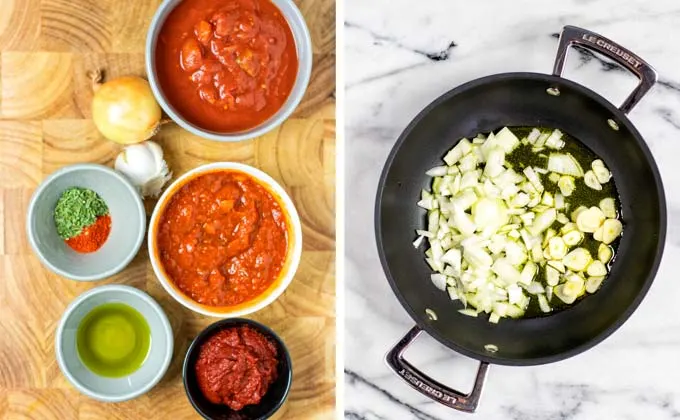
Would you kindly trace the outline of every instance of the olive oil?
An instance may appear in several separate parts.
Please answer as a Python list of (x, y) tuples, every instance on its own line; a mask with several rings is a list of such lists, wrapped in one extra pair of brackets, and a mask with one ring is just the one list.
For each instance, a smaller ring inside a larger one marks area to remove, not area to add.
[(146, 359), (149, 352), (151, 341), (151, 335), (149, 325), (143, 316), (135, 309), (125, 303), (106, 303), (92, 309), (83, 319), (78, 327), (76, 342), (78, 354), (82, 363), (95, 374), (106, 377), (122, 377), (131, 374), (140, 368)]

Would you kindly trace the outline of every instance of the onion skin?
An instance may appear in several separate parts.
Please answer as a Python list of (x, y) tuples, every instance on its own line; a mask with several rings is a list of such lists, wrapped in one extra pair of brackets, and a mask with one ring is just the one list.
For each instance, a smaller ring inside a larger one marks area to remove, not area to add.
[(155, 135), (160, 126), (162, 113), (159, 105), (155, 99), (149, 84), (144, 78), (133, 76), (126, 76), (117, 78), (100, 85), (95, 81), (95, 92), (92, 104), (92, 116), (97, 129), (109, 140), (122, 144), (132, 144), (144, 141)]

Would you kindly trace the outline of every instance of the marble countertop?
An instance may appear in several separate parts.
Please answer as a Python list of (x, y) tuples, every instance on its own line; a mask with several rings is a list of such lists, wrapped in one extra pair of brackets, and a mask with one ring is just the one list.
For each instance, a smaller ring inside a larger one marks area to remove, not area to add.
[[(481, 0), (470, 2), (443, 0), (347, 0), (345, 10), (346, 145), (346, 323), (345, 358), (346, 380), (345, 403), (347, 419), (440, 419), (471, 418), (422, 397), (389, 371), (382, 359), (389, 348), (414, 325), (391, 291), (379, 263), (373, 231), (373, 209), (378, 178), (387, 155), (402, 130), (419, 111), (439, 95), (464, 82), (490, 74), (514, 71), (551, 72), (560, 30), (567, 23), (593, 30), (633, 50), (658, 70), (660, 81), (629, 115), (647, 141), (662, 174), (668, 202), (669, 226), (665, 254), (654, 284), (640, 307), (618, 331), (595, 348), (565, 361), (543, 366), (519, 368), (491, 366), (476, 418), (530, 420), (571, 419), (680, 419), (680, 317), (677, 310), (680, 299), (680, 277), (674, 263), (680, 261), (680, 52), (680, 3), (674, 1), (567, 0), (559, 2), (524, 0), (508, 2)], [(573, 52), (567, 61), (565, 76), (591, 88), (619, 105), (637, 83), (634, 77), (593, 55)], [(456, 354), (429, 338), (420, 339), (407, 353), (407, 358), (437, 379), (465, 390), (470, 388), (477, 362)]]

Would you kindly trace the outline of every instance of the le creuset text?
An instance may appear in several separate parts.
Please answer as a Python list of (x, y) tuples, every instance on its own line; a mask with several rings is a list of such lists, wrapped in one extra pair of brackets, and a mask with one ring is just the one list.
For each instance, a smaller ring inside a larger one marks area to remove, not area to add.
[(435, 398), (449, 404), (454, 404), (457, 400), (455, 397), (451, 396), (431, 387), (419, 379), (408, 372), (403, 369), (398, 372), (403, 377), (408, 381), (417, 387), (423, 390)]
[(608, 50), (612, 52), (636, 68), (639, 68), (642, 64), (640, 60), (628, 53), (623, 50), (617, 46), (610, 43), (593, 35), (587, 34), (583, 34), (582, 39), (587, 42), (591, 43)]

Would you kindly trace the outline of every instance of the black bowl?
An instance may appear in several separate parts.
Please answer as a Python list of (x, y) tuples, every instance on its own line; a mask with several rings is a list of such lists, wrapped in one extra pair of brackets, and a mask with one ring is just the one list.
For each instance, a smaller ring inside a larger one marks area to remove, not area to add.
[[(292, 381), (292, 364), (289, 352), (280, 338), (269, 328), (255, 321), (241, 318), (230, 318), (213, 323), (201, 332), (194, 340), (187, 351), (183, 366), (183, 380), (186, 393), (189, 400), (198, 413), (208, 420), (263, 420), (269, 418), (282, 406), (288, 395)], [(224, 405), (213, 404), (205, 398), (198, 385), (194, 367), (197, 361), (201, 345), (215, 333), (226, 328), (237, 327), (246, 325), (250, 326), (272, 340), (276, 344), (279, 363), (277, 379), (273, 382), (259, 404), (247, 406), (237, 412)]]

